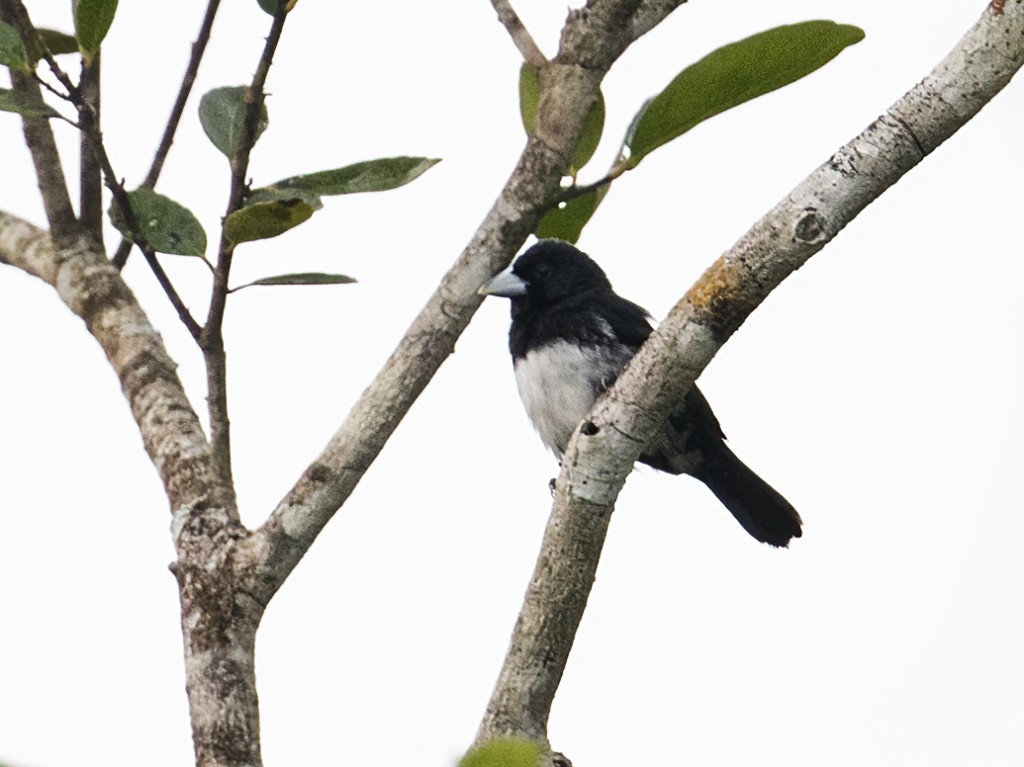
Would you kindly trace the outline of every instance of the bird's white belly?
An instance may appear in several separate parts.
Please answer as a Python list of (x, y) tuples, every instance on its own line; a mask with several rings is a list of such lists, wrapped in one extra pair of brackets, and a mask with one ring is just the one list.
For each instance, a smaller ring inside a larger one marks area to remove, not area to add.
[(566, 342), (556, 342), (529, 352), (515, 363), (515, 377), (519, 393), (529, 416), (545, 445), (561, 456), (574, 430), (589, 411), (597, 397), (617, 376), (631, 355), (626, 352), (616, 355), (601, 347), (581, 347), (577, 344)]

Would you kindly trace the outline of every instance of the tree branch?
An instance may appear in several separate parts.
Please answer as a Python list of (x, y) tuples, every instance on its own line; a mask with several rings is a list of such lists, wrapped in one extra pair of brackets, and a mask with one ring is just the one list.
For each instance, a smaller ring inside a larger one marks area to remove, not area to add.
[[(192, 52), (176, 98), (159, 144), (148, 172), (141, 186), (150, 189), (155, 187), (173, 142), (175, 134), (189, 97), (212, 32), (213, 23), (220, 5), (220, 0), (209, 0), (199, 33), (192, 47)], [(131, 252), (132, 240), (123, 239), (112, 259), (118, 269), (123, 268)]]
[(181, 594), (186, 678), (198, 765), (259, 765), (258, 711), (252, 651), (256, 627), (264, 609), (238, 588), (231, 554), (244, 532), (235, 510), (233, 494), (227, 493), (213, 470), (209, 445), (160, 338), (115, 267), (87, 232), (57, 248), (46, 233), (17, 218), (0, 211), (0, 262), (14, 266), (50, 284), (98, 341), (120, 381), (146, 449), (161, 478), (172, 512), (172, 532), (178, 559), (173, 568)]
[[(214, 467), (223, 484), (234, 492), (231, 460), (230, 425), (228, 410), (226, 353), (224, 348), (222, 328), (228, 293), (230, 272), (235, 245), (225, 235), (222, 227), (222, 232), (207, 321), (199, 340), (206, 362), (211, 444)], [(231, 158), (231, 188), (224, 220), (241, 207), (247, 189), (246, 179), (251, 151), (258, 135), (257, 126), (265, 97), (264, 88), (288, 13), (282, 9), (275, 15), (252, 81), (246, 93), (246, 107), (238, 150)]]
[[(54, 238), (61, 239), (72, 236), (78, 230), (78, 222), (71, 200), (60, 157), (49, 121), (45, 118), (22, 117), (23, 133), (33, 161), (38, 184), (49, 226)], [(42, 99), (40, 87), (29, 75), (11, 70), (10, 76), (15, 91), (31, 95), (35, 99)]]
[[(89, 231), (99, 244), (103, 245), (103, 218), (102, 171), (98, 160), (92, 150), (90, 137), (84, 131), (80, 135), (79, 189), (79, 216), (82, 226)], [(101, 117), (101, 52), (97, 52), (88, 62), (83, 56), (79, 85), (79, 93), (83, 107), (89, 111), (92, 117), (91, 123), (100, 131)], [(79, 0), (73, 0), (73, 8), (76, 12)]]
[(203, 432), (160, 337), (122, 279), (87, 233), (63, 246), (57, 246), (47, 233), (7, 213), (0, 212), (0, 262), (19, 268), (53, 286), (67, 306), (80, 317), (101, 346), (120, 381), (148, 453), (162, 479), (172, 509), (179, 515), (198, 505), (221, 505), (213, 491), (208, 468), (209, 451)]
[(497, 14), (499, 21), (503, 24), (526, 62), (539, 68), (547, 63), (547, 59), (539, 48), (511, 5), (509, 0), (490, 0)]
[(478, 288), (509, 263), (558, 191), (603, 76), (634, 38), (627, 22), (640, 0), (603, 0), (590, 4), (588, 12), (572, 12), (565, 25), (560, 53), (541, 70), (542, 98), (533, 134), (505, 187), (473, 237), (407, 331), (396, 350), (350, 412), (344, 423), (263, 525), (243, 546), (255, 567), (251, 592), (267, 603), (327, 523), (350, 494), (414, 402), (445, 359), (453, 352), (455, 343), (481, 303)]
[(969, 120), (1004, 86), (1024, 62), (1024, 2), (1016, 2), (1001, 15), (989, 10), (930, 75), (793, 190), (700, 278), (662, 323), (613, 387), (600, 399), (566, 450), (556, 497), (533, 578), (530, 583), (505, 662), (478, 733), (478, 743), (500, 737), (545, 738), (549, 711), (589, 594), (615, 500), (643, 446), (732, 333), (774, 288), (818, 251), (869, 204)]
[[(72, 236), (77, 229), (78, 223), (71, 201), (61, 161), (49, 122), (46, 118), (22, 117), (23, 133), (32, 158), (47, 219), (52, 235), (57, 239)], [(27, 39), (26, 30), (32, 28), (23, 5), (13, 0), (0, 0), (0, 19), (17, 29), (22, 38)], [(42, 100), (40, 88), (31, 75), (11, 69), (10, 76), (14, 90), (30, 96), (36, 100)]]

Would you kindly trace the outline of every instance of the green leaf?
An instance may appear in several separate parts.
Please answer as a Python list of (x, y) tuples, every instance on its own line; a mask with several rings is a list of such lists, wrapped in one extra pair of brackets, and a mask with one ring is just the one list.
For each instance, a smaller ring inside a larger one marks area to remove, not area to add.
[(634, 167), (647, 154), (712, 116), (795, 81), (821, 67), (847, 47), (862, 40), (865, 34), (857, 27), (822, 20), (777, 27), (720, 48), (684, 70), (638, 114), (626, 143), (630, 150), (630, 167)]
[(79, 0), (75, 9), (75, 29), (79, 48), (87, 58), (98, 51), (103, 40), (107, 34), (114, 18), (118, 4), (118, 0)]
[(268, 14), (272, 16), (276, 15), (280, 9), (286, 13), (292, 11), (298, 0), (257, 0), (260, 7)]
[(539, 106), (540, 90), (539, 74), (537, 68), (525, 62), (520, 68), (519, 90), (520, 110), (521, 118), (524, 129), (528, 134), (533, 130)]
[(38, 117), (51, 118), (60, 116), (58, 112), (37, 96), (13, 91), (8, 89), (0, 88), (0, 111), (14, 112), (27, 117)]
[(340, 168), (292, 177), (273, 183), (271, 188), (299, 190), (318, 195), (333, 195), (390, 190), (407, 184), (438, 163), (439, 159), (416, 157), (393, 157), (361, 162)]
[(594, 190), (589, 191), (557, 207), (551, 208), (542, 218), (534, 232), (538, 238), (555, 238), (574, 243), (578, 241), (583, 228), (593, 215), (607, 191), (607, 185)]
[(603, 131), (606, 110), (603, 95), (599, 90), (597, 100), (588, 112), (580, 141), (574, 153), (570, 171), (570, 175), (574, 178), (587, 162), (591, 159), (599, 144)]
[(459, 761), (459, 767), (535, 767), (539, 764), (542, 753), (542, 748), (538, 743), (524, 739), (502, 739), (489, 742), (470, 751)]
[(235, 244), (250, 241), (275, 237), (307, 220), (312, 216), (314, 209), (309, 203), (299, 199), (290, 200), (273, 200), (251, 204), (237, 210), (227, 217), (224, 224), (224, 231), (227, 238)]
[(320, 195), (300, 189), (290, 189), (273, 186), (252, 189), (245, 198), (244, 206), (259, 202), (299, 200), (308, 204), (315, 210), (320, 210), (323, 205)]
[[(246, 110), (246, 86), (226, 86), (213, 89), (203, 95), (200, 101), (199, 110), (200, 121), (206, 134), (211, 141), (230, 161), (240, 149)], [(266, 129), (269, 122), (267, 109), (265, 103), (260, 106), (260, 116), (257, 123), (253, 144)]]
[[(37, 28), (38, 35), (49, 51), (53, 55), (69, 54), (78, 52), (78, 42), (74, 36), (55, 30), (43, 28)], [(41, 56), (41, 52), (33, 54), (34, 59), (38, 60)]]
[(0, 65), (9, 67), (10, 69), (22, 72), (32, 72), (32, 67), (25, 46), (20, 35), (15, 28), (6, 23), (0, 21)]
[(298, 285), (331, 285), (356, 283), (355, 279), (346, 275), (321, 273), (295, 273), (263, 278), (234, 288), (232, 292), (253, 286)]
[[(578, 172), (591, 158), (598, 147), (603, 130), (606, 110), (603, 95), (599, 90), (598, 98), (589, 111), (580, 141), (574, 152), (569, 173), (574, 179)], [(540, 90), (537, 68), (529, 64), (524, 64), (520, 71), (519, 91), (521, 116), (524, 128), (528, 134), (533, 130), (538, 109)]]
[[(140, 188), (128, 193), (129, 204), (139, 228), (138, 234), (157, 252), (179, 255), (203, 257), (206, 249), (207, 238), (202, 226), (190, 210), (167, 197), (147, 188)], [(110, 222), (125, 238), (134, 239), (125, 219), (121, 207), (113, 200), (109, 210)]]

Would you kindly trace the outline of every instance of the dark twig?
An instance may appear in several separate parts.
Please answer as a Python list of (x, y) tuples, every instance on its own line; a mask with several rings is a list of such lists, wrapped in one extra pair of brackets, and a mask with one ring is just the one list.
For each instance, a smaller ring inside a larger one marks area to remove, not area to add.
[[(209, 0), (200, 30), (193, 45), (191, 55), (163, 134), (148, 172), (141, 186), (150, 189), (154, 188), (164, 165), (193, 86), (212, 31), (212, 27), (220, 4), (220, 0)], [(131, 251), (132, 241), (123, 239), (112, 259), (116, 268), (122, 269)]]
[[(226, 361), (222, 330), (234, 245), (222, 231), (209, 312), (200, 342), (204, 355), (207, 371), (211, 451), (216, 474), (225, 488), (233, 488), (230, 441), (230, 424), (228, 415)], [(245, 181), (251, 152), (258, 134), (257, 128), (265, 96), (264, 88), (283, 29), (288, 11), (281, 9), (274, 17), (263, 51), (251, 83), (246, 92), (246, 109), (237, 151), (231, 157), (231, 185), (225, 219), (241, 207), (247, 188)]]
[(133, 234), (133, 239), (145, 256), (160, 285), (191, 335), (198, 343), (203, 329), (193, 317), (157, 260), (155, 251), (146, 240), (129, 202), (128, 194), (115, 172), (106, 151), (95, 115), (89, 104), (82, 102), (79, 93), (74, 96), (79, 112), (80, 127), (87, 144), (84, 148), (90, 151), (102, 173), (104, 180), (123, 216), (126, 225)]
[[(83, 131), (80, 136), (80, 191), (79, 216), (81, 224), (94, 236), (101, 247), (103, 243), (103, 225), (102, 182), (101, 168), (91, 147), (89, 136)], [(101, 56), (98, 51), (88, 63), (83, 62), (79, 87), (83, 103), (93, 116), (93, 121), (98, 130), (100, 123), (100, 78)]]
[(106, 184), (121, 212), (127, 227), (133, 234), (133, 240), (143, 253), (157, 280), (175, 309), (180, 319), (194, 339), (198, 342), (202, 334), (202, 328), (193, 317), (159, 263), (155, 251), (145, 239), (138, 221), (130, 205), (127, 192), (115, 173), (105, 149), (100, 131), (94, 120), (94, 115), (87, 105), (80, 105), (80, 118), (83, 137), (88, 139), (88, 149), (93, 155), (101, 171)]
[(492, 5), (497, 13), (499, 20), (505, 27), (526, 62), (532, 65), (539, 67), (547, 63), (547, 59), (539, 48), (511, 5), (509, 0), (491, 0)]

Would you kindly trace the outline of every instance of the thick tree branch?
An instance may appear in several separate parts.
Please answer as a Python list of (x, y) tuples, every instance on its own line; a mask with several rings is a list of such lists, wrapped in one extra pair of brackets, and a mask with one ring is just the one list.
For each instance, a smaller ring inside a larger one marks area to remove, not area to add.
[(52, 285), (69, 308), (78, 315), (101, 346), (120, 381), (148, 453), (163, 482), (172, 513), (172, 532), (178, 559), (173, 568), (181, 593), (186, 676), (198, 765), (259, 765), (258, 714), (252, 648), (262, 608), (240, 588), (233, 562), (234, 547), (244, 533), (234, 507), (233, 494), (227, 493), (213, 471), (209, 446), (161, 340), (120, 275), (87, 232), (57, 248), (46, 233), (17, 218), (0, 211), (0, 263), (10, 264)]
[(1024, 62), (1024, 0), (1007, 3), (1001, 16), (990, 9), (928, 77), (800, 184), (709, 269), (676, 306), (613, 387), (598, 402), (567, 449), (555, 501), (534, 575), (528, 588), (506, 660), (479, 731), (478, 742), (500, 737), (545, 738), (549, 710), (592, 585), (608, 524), (618, 494), (643, 446), (728, 338), (779, 283), (816, 253), (862, 210), (976, 114), (1005, 85)]
[(210, 482), (208, 446), (200, 425), (177, 376), (175, 363), (168, 357), (160, 337), (115, 269), (109, 263), (97, 243), (85, 234), (62, 246), (56, 246), (46, 232), (0, 211), (0, 262), (14, 266), (52, 285), (69, 308), (78, 315), (101, 346), (120, 381), (148, 453), (162, 479), (172, 510), (179, 514), (198, 506), (210, 507), (222, 505)]
[(540, 216), (557, 193), (603, 75), (634, 38), (629, 22), (640, 0), (597, 0), (582, 10), (571, 12), (563, 30), (560, 54), (541, 69), (541, 97), (534, 131), (512, 175), (476, 233), (410, 327), (392, 355), (326, 447), (245, 546), (256, 568), (251, 590), (264, 602), (269, 601), (327, 522), (347, 498), (431, 378), (454, 349), (454, 345), (482, 301), (476, 290), (505, 266), (533, 230)]

